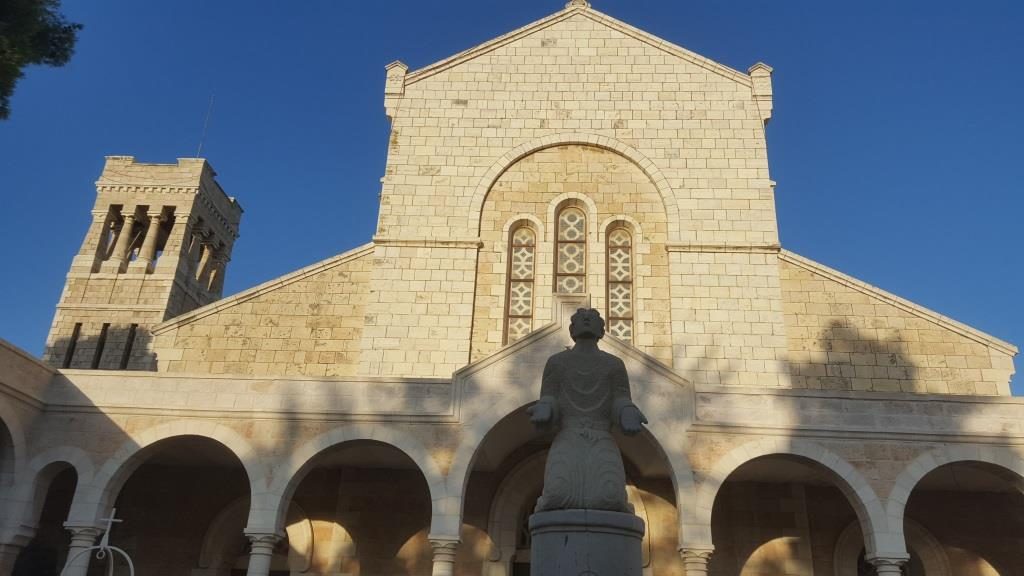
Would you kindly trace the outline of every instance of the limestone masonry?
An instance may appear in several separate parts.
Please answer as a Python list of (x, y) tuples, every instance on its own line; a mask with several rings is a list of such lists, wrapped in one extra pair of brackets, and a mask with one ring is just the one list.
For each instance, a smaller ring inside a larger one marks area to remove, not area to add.
[(539, 395), (544, 361), (569, 345), (568, 318), (579, 307), (594, 307), (608, 322), (602, 348), (625, 361), (635, 403), (651, 422), (640, 435), (617, 438), (624, 458), (628, 500), (644, 523), (643, 574), (658, 576), (870, 575), (1024, 576), (1024, 400), (1010, 396), (1014, 346), (780, 247), (765, 136), (772, 110), (772, 68), (760, 62), (741, 73), (572, 0), (562, 11), (415, 72), (399, 61), (386, 66), (383, 103), (391, 128), (376, 234), (361, 246), (226, 298), (221, 293), (242, 217), (242, 206), (218, 185), (213, 168), (202, 158), (150, 165), (126, 156), (107, 157), (86, 236), (71, 265), (41, 360), (0, 341), (0, 575), (98, 574), (101, 562), (78, 553), (94, 545), (117, 508), (109, 542), (132, 555), (138, 575), (529, 575), (529, 515), (542, 491), (545, 461), (554, 434), (533, 428), (526, 411)]

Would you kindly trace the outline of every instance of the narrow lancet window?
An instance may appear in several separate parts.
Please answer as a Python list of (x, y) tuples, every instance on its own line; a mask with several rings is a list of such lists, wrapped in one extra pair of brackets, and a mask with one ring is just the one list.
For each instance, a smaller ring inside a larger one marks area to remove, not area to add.
[(586, 219), (582, 210), (572, 205), (563, 209), (558, 213), (556, 242), (557, 246), (555, 278), (555, 292), (565, 294), (581, 294), (586, 292)]
[(608, 333), (626, 342), (633, 342), (633, 314), (634, 310), (633, 299), (633, 269), (632, 234), (628, 228), (621, 226), (612, 226), (607, 235), (607, 271)]
[(507, 344), (513, 343), (530, 333), (533, 328), (534, 289), (536, 256), (536, 236), (533, 230), (527, 226), (519, 226), (513, 230), (509, 247), (509, 259), (505, 340)]

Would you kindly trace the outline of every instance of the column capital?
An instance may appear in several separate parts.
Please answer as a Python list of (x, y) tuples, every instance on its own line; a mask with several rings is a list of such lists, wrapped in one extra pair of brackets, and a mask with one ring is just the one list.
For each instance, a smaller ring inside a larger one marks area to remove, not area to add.
[(246, 537), (250, 540), (254, 553), (258, 549), (261, 551), (272, 551), (275, 546), (284, 539), (284, 536), (278, 533), (245, 533)]
[(435, 559), (443, 558), (452, 560), (453, 562), (460, 540), (458, 539), (442, 538), (430, 538), (429, 540), (433, 550)]
[(684, 546), (679, 549), (679, 553), (683, 563), (684, 571), (687, 576), (707, 576), (708, 572), (708, 564), (714, 551), (713, 546)]
[(79, 544), (87, 547), (94, 545), (96, 539), (102, 535), (105, 530), (101, 527), (90, 525), (78, 525), (65, 523), (64, 526), (71, 534), (72, 545)]
[(905, 555), (880, 557), (876, 556), (866, 557), (868, 563), (875, 567), (878, 576), (901, 576), (903, 567), (909, 560), (909, 554)]

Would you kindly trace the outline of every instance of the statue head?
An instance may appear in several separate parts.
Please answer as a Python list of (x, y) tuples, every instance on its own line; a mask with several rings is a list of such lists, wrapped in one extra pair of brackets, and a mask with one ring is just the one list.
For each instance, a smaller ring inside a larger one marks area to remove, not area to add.
[(605, 333), (605, 324), (598, 311), (592, 308), (579, 308), (572, 316), (569, 330), (571, 339), (575, 341), (581, 338), (591, 338), (595, 340), (601, 339)]

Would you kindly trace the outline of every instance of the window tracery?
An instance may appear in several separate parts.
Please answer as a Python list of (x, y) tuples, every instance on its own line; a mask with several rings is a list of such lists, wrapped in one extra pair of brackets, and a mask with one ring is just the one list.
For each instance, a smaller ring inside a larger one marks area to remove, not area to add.
[(607, 270), (608, 333), (627, 342), (631, 342), (633, 338), (633, 318), (634, 314), (633, 295), (633, 269), (632, 234), (628, 228), (619, 225), (612, 228), (606, 236)]
[(580, 208), (573, 206), (568, 206), (559, 211), (557, 219), (556, 246), (555, 292), (565, 294), (581, 294), (586, 292), (586, 218), (584, 213)]
[(506, 319), (505, 336), (506, 345), (512, 343), (531, 333), (533, 327), (533, 314), (535, 291), (536, 245), (536, 235), (532, 229), (525, 225), (520, 225), (512, 231), (509, 245)]

